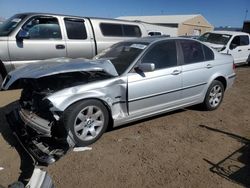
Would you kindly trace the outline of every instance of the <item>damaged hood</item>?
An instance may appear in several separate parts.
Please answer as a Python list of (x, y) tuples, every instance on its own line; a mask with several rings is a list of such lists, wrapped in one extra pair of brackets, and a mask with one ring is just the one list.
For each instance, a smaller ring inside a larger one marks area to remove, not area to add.
[(216, 44), (208, 42), (202, 42), (214, 49), (218, 51), (218, 50), (222, 49), (225, 45), (221, 44)]
[(40, 61), (31, 65), (26, 66), (15, 70), (9, 73), (4, 82), (3, 81), (2, 89), (6, 90), (16, 81), (23, 78), (33, 78), (35, 79), (43, 77), (62, 73), (73, 72), (77, 72), (100, 71), (105, 72), (110, 75), (113, 76), (118, 76), (118, 74), (115, 68), (112, 63), (108, 60), (93, 60), (81, 59), (59, 58), (54, 58), (56, 59), (51, 59)]

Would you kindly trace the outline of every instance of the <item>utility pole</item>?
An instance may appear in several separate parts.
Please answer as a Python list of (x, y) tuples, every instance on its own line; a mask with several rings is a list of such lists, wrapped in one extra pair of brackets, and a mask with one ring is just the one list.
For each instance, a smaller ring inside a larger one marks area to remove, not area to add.
[(245, 14), (244, 21), (246, 21), (248, 12), (248, 9), (246, 9)]

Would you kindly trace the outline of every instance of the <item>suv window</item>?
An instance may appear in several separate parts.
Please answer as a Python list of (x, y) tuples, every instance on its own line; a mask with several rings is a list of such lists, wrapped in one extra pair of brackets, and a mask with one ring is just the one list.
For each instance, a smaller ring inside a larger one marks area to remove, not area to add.
[(135, 25), (116, 24), (105, 23), (101, 23), (100, 25), (101, 31), (104, 36), (125, 37), (139, 37), (141, 36), (141, 32), (139, 27)]
[(174, 40), (169, 40), (171, 41), (160, 42), (162, 43), (157, 44), (150, 49), (143, 58), (142, 61), (142, 63), (154, 63), (155, 65), (155, 69), (160, 69), (170, 67), (177, 66), (177, 55), (176, 44)]
[(64, 20), (67, 32), (68, 39), (85, 39), (87, 38), (87, 34), (85, 26), (84, 20), (78, 19), (65, 18)]
[(202, 45), (198, 42), (191, 40), (180, 40), (180, 44), (182, 49), (184, 59), (184, 63), (186, 64), (197, 63), (195, 62), (200, 62), (204, 61), (204, 56), (202, 48)]
[(36, 17), (32, 19), (29, 22), (24, 25), (22, 29), (28, 32), (29, 34), (29, 39), (60, 39), (62, 38), (59, 24), (57, 19), (53, 17)]

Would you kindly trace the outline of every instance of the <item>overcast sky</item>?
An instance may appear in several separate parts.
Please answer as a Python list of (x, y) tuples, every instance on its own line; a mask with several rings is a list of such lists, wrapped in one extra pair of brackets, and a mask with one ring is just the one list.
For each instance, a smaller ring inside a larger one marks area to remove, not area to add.
[(0, 17), (8, 18), (14, 14), (24, 12), (43, 12), (67, 14), (81, 16), (86, 16), (105, 17), (114, 18), (120, 16), (152, 15), (195, 14), (201, 14), (212, 24), (216, 27), (223, 26), (242, 27), (243, 21), (246, 15), (246, 10), (248, 9), (247, 19), (250, 20), (250, 0), (174, 0), (126, 0), (122, 1), (116, 0), (91, 0), (87, 1), (81, 0), (38, 0), (40, 1), (32, 0), (0, 0)]

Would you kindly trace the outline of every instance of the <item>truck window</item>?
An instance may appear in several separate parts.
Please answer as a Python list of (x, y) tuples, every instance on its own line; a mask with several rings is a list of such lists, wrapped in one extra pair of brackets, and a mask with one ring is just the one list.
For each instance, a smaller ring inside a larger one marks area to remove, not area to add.
[(16, 15), (15, 15), (12, 17), (6, 20), (4, 23), (0, 24), (0, 36), (8, 36), (21, 22), (27, 15), (23, 14), (18, 14)]
[(101, 31), (104, 36), (123, 36), (122, 29), (122, 25), (120, 24), (113, 24), (105, 23), (101, 23), (100, 25)]
[(249, 45), (249, 37), (247, 35), (244, 35), (240, 36), (240, 44), (241, 46), (248, 45)]
[(68, 39), (75, 39), (82, 40), (87, 38), (87, 34), (85, 25), (84, 20), (78, 19), (65, 18), (64, 20), (66, 28)]
[(105, 23), (101, 23), (100, 25), (101, 31), (104, 36), (122, 37), (140, 37), (141, 35), (141, 31), (139, 27), (135, 25), (116, 24)]
[(246, 35), (238, 35), (240, 36), (235, 36), (232, 41), (230, 45), (231, 49), (233, 49), (233, 45), (234, 47), (241, 46), (249, 45), (249, 37)]
[(163, 34), (160, 32), (156, 32), (152, 31), (147, 34), (150, 36), (158, 36)]
[(34, 18), (33, 18), (24, 25), (22, 29), (28, 32), (29, 34), (29, 39), (62, 39), (60, 27), (58, 22), (57, 18), (51, 17), (36, 17)]
[(123, 26), (124, 36), (127, 37), (139, 37), (141, 36), (141, 32), (139, 27), (134, 25), (121, 25)]

